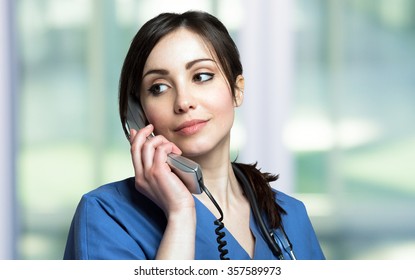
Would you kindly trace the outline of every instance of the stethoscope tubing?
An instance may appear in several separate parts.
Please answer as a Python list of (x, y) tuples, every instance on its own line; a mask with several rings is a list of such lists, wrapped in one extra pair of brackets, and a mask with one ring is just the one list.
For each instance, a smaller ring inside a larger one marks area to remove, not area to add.
[[(281, 247), (286, 251), (292, 260), (296, 260), (296, 258), (292, 248), (292, 245), (288, 237), (282, 227), (276, 230), (268, 230), (266, 226), (263, 218), (258, 207), (257, 200), (249, 183), (242, 171), (238, 168), (236, 164), (233, 164), (233, 169), (235, 173), (237, 178), (240, 182), (250, 203), (252, 211), (259, 226), (261, 232), (264, 238), (273, 252), (281, 261), (284, 257)], [(280, 241), (282, 246), (279, 245), (276, 239)]]

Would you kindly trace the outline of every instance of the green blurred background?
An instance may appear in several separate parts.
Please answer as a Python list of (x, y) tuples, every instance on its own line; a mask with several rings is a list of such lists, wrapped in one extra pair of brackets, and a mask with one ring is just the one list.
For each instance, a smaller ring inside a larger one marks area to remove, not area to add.
[[(292, 40), (290, 110), (279, 133), (282, 145), (290, 154), (291, 185), (286, 190), (305, 202), (327, 259), (396, 259), (415, 258), (415, 38), (415, 1), (411, 0), (296, 0), (291, 2)], [(151, 17), (161, 12), (200, 9), (216, 14), (228, 27), (240, 49), (250, 52), (240, 39), (245, 24), (244, 17), (252, 5), (268, 5), (272, 0), (253, 1), (231, 0), (220, 1), (70, 0), (16, 0), (13, 8), (18, 70), (16, 79), (18, 143), (16, 158), (16, 179), (18, 231), (17, 259), (61, 259), (70, 222), (82, 194), (105, 183), (133, 175), (128, 144), (123, 134), (117, 112), (117, 90), (121, 64), (132, 38), (140, 26)], [(249, 142), (237, 141), (233, 150), (242, 154), (249, 148)], [(262, 81), (272, 94), (274, 79)], [(244, 121), (238, 121), (238, 127), (243, 131)]]

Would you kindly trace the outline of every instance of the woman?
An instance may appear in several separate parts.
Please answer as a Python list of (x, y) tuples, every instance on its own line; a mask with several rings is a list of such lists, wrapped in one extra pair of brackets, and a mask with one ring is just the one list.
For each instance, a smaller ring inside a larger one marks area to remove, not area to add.
[[(294, 259), (325, 259), (303, 204), (299, 201), (271, 188), (268, 183), (278, 177), (260, 172), (255, 165), (232, 163), (230, 159), (230, 131), (233, 124), (235, 107), (241, 106), (243, 99), (244, 81), (238, 50), (222, 23), (211, 15), (201, 12), (188, 12), (181, 14), (164, 13), (148, 21), (136, 34), (125, 59), (120, 80), (119, 102), (121, 121), (130, 141), (135, 177), (105, 185), (83, 196), (75, 214), (69, 234), (64, 259)], [(181, 155), (199, 164), (203, 173), (202, 194), (192, 194), (167, 162), (170, 154)], [(126, 127), (128, 109), (134, 103), (133, 115), (138, 115), (140, 109), (144, 112), (147, 126), (138, 130)]]

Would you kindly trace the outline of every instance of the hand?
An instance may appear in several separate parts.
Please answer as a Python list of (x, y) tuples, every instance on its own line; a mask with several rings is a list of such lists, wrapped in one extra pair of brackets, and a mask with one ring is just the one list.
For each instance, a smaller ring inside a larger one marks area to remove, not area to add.
[(194, 210), (194, 200), (190, 192), (179, 178), (172, 172), (170, 167), (167, 163), (167, 155), (170, 153), (181, 154), (181, 150), (173, 143), (169, 141), (163, 136), (159, 135), (148, 139), (154, 129), (152, 125), (149, 125), (138, 131), (131, 129), (130, 134), (131, 153), (135, 174), (135, 185), (137, 190), (147, 196), (163, 210), (167, 216), (183, 211)]

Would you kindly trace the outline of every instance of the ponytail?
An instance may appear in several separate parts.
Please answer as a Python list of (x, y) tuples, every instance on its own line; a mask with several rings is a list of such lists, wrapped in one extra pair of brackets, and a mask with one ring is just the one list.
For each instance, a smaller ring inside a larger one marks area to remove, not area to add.
[(277, 203), (275, 198), (275, 194), (270, 185), (270, 182), (276, 181), (280, 176), (269, 173), (264, 173), (260, 171), (257, 167), (257, 163), (251, 164), (247, 164), (239, 163), (235, 163), (243, 173), (244, 173), (253, 189), (253, 191), (257, 200), (260, 211), (264, 213), (267, 220), (271, 228), (276, 229), (281, 226), (281, 215), (287, 212)]

